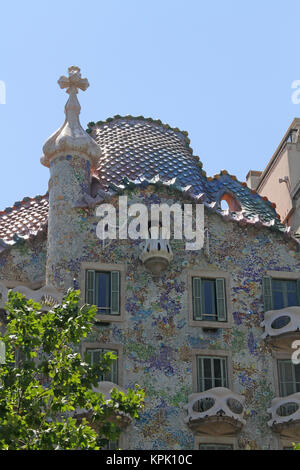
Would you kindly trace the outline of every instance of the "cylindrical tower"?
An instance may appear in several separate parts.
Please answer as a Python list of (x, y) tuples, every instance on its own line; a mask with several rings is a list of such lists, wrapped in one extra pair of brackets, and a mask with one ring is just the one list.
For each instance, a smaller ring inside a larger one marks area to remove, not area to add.
[(83, 129), (80, 124), (79, 117), (81, 108), (77, 98), (78, 89), (85, 91), (89, 85), (87, 79), (81, 79), (80, 68), (72, 66), (68, 69), (69, 77), (61, 77), (58, 81), (61, 88), (66, 88), (69, 98), (65, 107), (66, 118), (63, 126), (48, 139), (43, 148), (42, 164), (50, 168), (49, 195), (48, 240), (46, 278), (46, 284), (65, 291), (72, 283), (73, 274), (71, 273), (70, 264), (80, 253), (83, 236), (80, 230), (80, 220), (76, 203), (83, 199), (84, 195), (89, 193), (91, 169), (97, 166), (101, 153), (99, 146)]

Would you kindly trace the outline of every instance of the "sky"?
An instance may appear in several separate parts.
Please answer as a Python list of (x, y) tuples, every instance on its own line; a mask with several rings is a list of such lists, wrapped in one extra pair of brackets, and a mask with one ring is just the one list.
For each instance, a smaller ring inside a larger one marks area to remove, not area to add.
[(294, 117), (300, 117), (300, 105), (292, 102), (292, 83), (300, 78), (300, 30), (299, 26), (300, 10), (299, 0), (166, 0), (90, 0), (86, 2), (75, 0), (25, 0), (0, 3), (0, 84), (5, 84), (6, 92), (5, 104), (0, 104), (0, 211), (25, 197), (46, 193), (50, 171), (39, 163), (44, 142), (64, 122), (64, 106), (68, 95), (56, 84), (59, 77), (66, 74), (69, 66), (76, 65), (81, 68), (82, 76), (88, 78), (90, 86), (85, 93), (80, 92), (81, 122), (84, 129), (89, 121), (103, 120), (116, 114), (151, 117), (188, 131), (194, 153), (199, 156), (208, 175), (212, 176), (224, 168), (244, 182), (249, 169), (261, 170), (265, 167)]

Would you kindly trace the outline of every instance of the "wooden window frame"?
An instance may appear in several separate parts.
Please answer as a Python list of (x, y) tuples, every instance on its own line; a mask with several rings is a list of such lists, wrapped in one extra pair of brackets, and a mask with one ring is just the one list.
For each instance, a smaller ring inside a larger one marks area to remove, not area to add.
[(275, 378), (275, 388), (276, 396), (279, 397), (287, 397), (295, 393), (300, 393), (298, 392), (293, 392), (292, 394), (288, 395), (280, 395), (280, 387), (279, 366), (278, 362), (280, 361), (284, 361), (288, 360), (288, 361), (292, 362), (291, 353), (285, 352), (275, 352), (273, 356), (274, 380)]
[(202, 393), (198, 391), (198, 375), (197, 358), (198, 356), (209, 357), (215, 357), (226, 358), (227, 362), (227, 371), (228, 389), (233, 391), (233, 376), (232, 359), (232, 355), (230, 351), (223, 350), (203, 349), (196, 349), (192, 351), (192, 387), (193, 393)]
[[(190, 326), (197, 326), (202, 328), (221, 329), (227, 328), (231, 328), (232, 324), (232, 314), (231, 291), (231, 277), (229, 272), (212, 270), (189, 270), (188, 273), (187, 287), (188, 289), (188, 317)], [(226, 321), (218, 321), (196, 320), (194, 319), (193, 310), (193, 278), (196, 277), (215, 280), (219, 278), (224, 278), (225, 282), (226, 307), (227, 319)]]
[(224, 444), (225, 445), (231, 445), (233, 446), (233, 450), (238, 450), (238, 440), (236, 437), (222, 436), (204, 436), (196, 435), (194, 439), (194, 449), (200, 451), (199, 446), (199, 445), (203, 444), (220, 445)]
[(120, 311), (120, 315), (106, 314), (99, 314), (99, 313), (95, 315), (95, 320), (99, 322), (109, 323), (114, 322), (123, 322), (125, 319), (125, 307), (126, 301), (125, 297), (126, 289), (126, 264), (116, 264), (94, 263), (88, 263), (86, 262), (81, 265), (80, 287), (81, 291), (82, 305), (85, 303), (86, 295), (86, 274), (88, 270), (92, 270), (102, 272), (109, 272), (118, 271), (120, 274), (119, 280), (120, 278), (120, 306), (119, 304)]
[[(209, 380), (210, 380), (215, 383), (216, 379), (216, 378), (214, 369), (214, 360), (220, 360), (220, 365), (223, 361), (223, 366), (221, 365), (221, 377), (222, 378), (218, 379), (224, 382), (220, 385), (217, 386), (221, 387), (228, 388), (228, 361), (227, 357), (217, 356), (210, 356), (198, 355), (197, 357), (196, 355), (197, 369), (197, 388), (200, 393), (208, 390), (200, 390), (199, 365), (199, 359), (202, 359), (202, 366), (201, 366), (203, 369), (203, 360), (207, 359), (210, 360), (211, 368), (211, 369), (214, 373), (210, 376), (212, 377), (207, 377), (203, 376), (202, 381)], [(210, 388), (215, 388), (217, 387), (215, 384)], [(203, 372), (204, 374), (204, 369)]]
[[(267, 270), (264, 277), (270, 277), (272, 282), (272, 280), (289, 281), (296, 281), (300, 280), (300, 272), (281, 271)], [(272, 285), (271, 287), (272, 305), (272, 309), (270, 310), (282, 310), (280, 309), (274, 309), (273, 300), (273, 294)], [(300, 305), (299, 292), (297, 287), (296, 292), (298, 297), (299, 307)], [(266, 312), (265, 308), (265, 304), (264, 291), (263, 294), (263, 299), (264, 309)], [(289, 308), (287, 307), (282, 307), (285, 308)]]
[(111, 343), (89, 342), (82, 342), (80, 348), (80, 352), (83, 359), (85, 355), (85, 354), (88, 349), (100, 349), (113, 350), (117, 351), (118, 357), (117, 371), (118, 379), (118, 384), (115, 385), (123, 386), (123, 346), (119, 344)]

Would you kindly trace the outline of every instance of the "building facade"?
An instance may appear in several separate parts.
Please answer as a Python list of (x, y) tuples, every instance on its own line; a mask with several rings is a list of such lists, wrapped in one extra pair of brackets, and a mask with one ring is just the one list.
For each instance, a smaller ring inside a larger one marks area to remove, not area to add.
[[(186, 133), (150, 119), (117, 116), (104, 122), (90, 123), (86, 132), (79, 123), (80, 107), (77, 98), (78, 89), (86, 90), (88, 84), (77, 67), (70, 67), (68, 77), (62, 77), (58, 83), (69, 93), (65, 123), (45, 144), (41, 161), (50, 170), (49, 191), (43, 196), (25, 198), (0, 213), (0, 285), (2, 309), (10, 287), (43, 303), (47, 299), (60, 300), (69, 287), (80, 288), (82, 301), (99, 306), (93, 334), (81, 346), (82, 354), (87, 353), (91, 361), (97, 361), (102, 351), (115, 350), (118, 358), (110, 373), (99, 384), (99, 389), (108, 393), (114, 383), (126, 390), (138, 383), (146, 391), (146, 404), (139, 420), (127, 423), (118, 446), (129, 449), (283, 449), (300, 440), (300, 366), (292, 362), (292, 343), (300, 337), (300, 264), (298, 242), (281, 221), (272, 203), (225, 171), (211, 178), (207, 177), (198, 158), (193, 155)], [(153, 204), (204, 205), (204, 244), (200, 250), (186, 250), (185, 241), (180, 239), (131, 239), (127, 237), (103, 240), (97, 236), (97, 207), (107, 203), (119, 211), (120, 196), (126, 197), (128, 206), (139, 203), (150, 209)], [(223, 199), (229, 204), (226, 211), (221, 206)]]
[(266, 167), (263, 171), (257, 171), (249, 170), (247, 177), (247, 183), (250, 188), (255, 190), (262, 196), (267, 197), (276, 204), (276, 209), (280, 217), (282, 223), (289, 227), (292, 232), (295, 236), (299, 236), (300, 232), (300, 142), (299, 138), (300, 122), (300, 118), (295, 118), (289, 127), (277, 148)]

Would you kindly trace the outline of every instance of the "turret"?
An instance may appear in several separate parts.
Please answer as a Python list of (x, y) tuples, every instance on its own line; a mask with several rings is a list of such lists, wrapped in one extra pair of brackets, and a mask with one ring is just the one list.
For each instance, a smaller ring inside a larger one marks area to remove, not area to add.
[(61, 128), (54, 133), (44, 144), (41, 163), (50, 169), (49, 194), (48, 243), (46, 278), (47, 285), (52, 285), (64, 291), (73, 284), (73, 275), (69, 264), (81, 253), (84, 237), (79, 223), (80, 217), (76, 202), (89, 193), (91, 173), (92, 169), (97, 167), (101, 153), (99, 146), (82, 128), (79, 120), (79, 116), (81, 108), (77, 98), (78, 88), (84, 91), (89, 87), (88, 79), (81, 79), (80, 68), (72, 66), (68, 69), (69, 77), (62, 76), (57, 82), (63, 90), (65, 87), (69, 97), (65, 107), (65, 121)]

